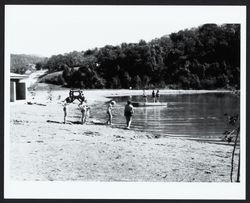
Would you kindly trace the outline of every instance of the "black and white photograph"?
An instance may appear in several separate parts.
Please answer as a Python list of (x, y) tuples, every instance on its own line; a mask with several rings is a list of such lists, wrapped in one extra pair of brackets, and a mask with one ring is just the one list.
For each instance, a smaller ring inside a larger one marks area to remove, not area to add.
[(202, 199), (244, 199), (246, 178), (246, 120), (246, 6), (151, 6), (31, 5), (5, 5), (5, 92), (4, 181), (4, 194), (6, 198), (116, 198), (165, 199), (169, 198)]

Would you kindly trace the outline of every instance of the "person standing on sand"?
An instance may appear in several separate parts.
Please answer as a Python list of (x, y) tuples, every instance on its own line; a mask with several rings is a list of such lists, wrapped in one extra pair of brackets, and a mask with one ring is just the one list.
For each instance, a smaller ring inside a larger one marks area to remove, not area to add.
[(134, 108), (132, 104), (131, 105), (131, 101), (127, 101), (127, 105), (126, 103), (124, 111), (124, 115), (126, 118), (126, 128), (129, 129), (130, 129), (130, 126), (132, 121), (132, 117), (134, 113)]
[(112, 117), (113, 119), (112, 111), (114, 104), (115, 106), (115, 101), (111, 101), (108, 105), (107, 109), (108, 119), (107, 123), (108, 125), (112, 125)]
[(87, 106), (86, 99), (85, 102), (82, 102), (78, 105), (81, 112), (82, 113), (81, 118), (81, 124), (84, 124), (85, 123), (88, 116), (88, 113), (90, 109), (91, 108)]
[(152, 94), (153, 102), (155, 102), (155, 91), (153, 89)]
[(64, 125), (66, 122), (67, 114), (68, 106), (71, 102), (71, 100), (68, 96), (63, 102), (63, 106), (64, 116)]

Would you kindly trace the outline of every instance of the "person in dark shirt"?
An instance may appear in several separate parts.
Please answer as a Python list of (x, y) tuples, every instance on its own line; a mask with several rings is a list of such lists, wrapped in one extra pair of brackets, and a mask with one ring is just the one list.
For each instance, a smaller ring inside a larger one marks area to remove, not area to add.
[(159, 90), (157, 90), (156, 95), (156, 101), (159, 102), (159, 96), (160, 98)]
[(145, 89), (143, 89), (143, 98), (144, 102), (147, 102), (147, 97)]
[(130, 129), (130, 126), (132, 121), (132, 117), (134, 113), (134, 108), (132, 104), (131, 105), (131, 101), (127, 101), (127, 105), (126, 103), (124, 111), (124, 115), (126, 118), (126, 128), (129, 129)]
[(155, 102), (155, 95), (156, 97), (155, 92), (153, 89), (152, 94), (153, 102)]

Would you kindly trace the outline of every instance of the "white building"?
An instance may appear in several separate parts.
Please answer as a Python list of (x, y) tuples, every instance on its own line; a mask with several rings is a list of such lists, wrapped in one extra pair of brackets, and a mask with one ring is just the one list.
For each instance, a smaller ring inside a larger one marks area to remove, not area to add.
[(15, 102), (17, 100), (25, 100), (27, 92), (26, 83), (21, 80), (28, 77), (29, 76), (14, 73), (10, 73), (10, 102)]

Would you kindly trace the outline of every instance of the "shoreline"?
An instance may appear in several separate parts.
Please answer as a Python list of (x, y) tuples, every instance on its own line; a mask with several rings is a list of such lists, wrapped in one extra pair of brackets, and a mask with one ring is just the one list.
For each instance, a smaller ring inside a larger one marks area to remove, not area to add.
[[(59, 181), (70, 181), (74, 180), (85, 181), (128, 181), (136, 182), (140, 181), (145, 182), (230, 182), (230, 165), (232, 146), (200, 142), (172, 137), (156, 138), (154, 134), (155, 133), (129, 130), (103, 125), (97, 125), (90, 122), (84, 125), (76, 125), (62, 124), (63, 113), (57, 96), (67, 96), (68, 91), (52, 91), (47, 93), (52, 95), (53, 100), (50, 102), (44, 92), (38, 91), (36, 97), (47, 102), (47, 106), (29, 105), (22, 103), (11, 104), (10, 113), (10, 171), (11, 179), (16, 180)], [(111, 90), (89, 90), (85, 91), (88, 103), (92, 105), (98, 102), (104, 102), (109, 100), (108, 96), (121, 95), (122, 93), (131, 95), (131, 90), (121, 90), (117, 91)], [(143, 92), (140, 90), (132, 90), (134, 95)], [(54, 122), (48, 122), (50, 120)]]
[[(139, 90), (131, 89), (133, 90), (125, 89), (83, 89), (83, 91), (90, 105), (94, 104), (98, 102), (105, 102), (110, 100), (110, 96), (111, 97), (134, 96), (143, 94), (143, 90)], [(231, 93), (234, 91), (228, 90), (177, 90), (163, 89), (159, 89), (160, 91), (160, 95), (184, 94), (199, 94), (218, 93)], [(55, 85), (48, 84), (42, 83), (37, 83), (38, 90), (36, 90), (41, 92), (46, 91), (50, 91), (50, 87), (51, 89), (52, 96), (54, 91), (58, 92), (54, 94), (54, 101), (60, 95), (61, 98), (66, 98), (68, 95), (69, 91), (71, 88), (62, 87)], [(146, 90), (146, 95), (150, 97), (151, 95), (152, 90)], [(48, 100), (41, 95), (40, 95), (39, 94), (40, 100), (44, 101)], [(29, 95), (28, 94), (27, 101), (31, 101), (31, 96)], [(78, 88), (73, 88), (76, 89)]]

